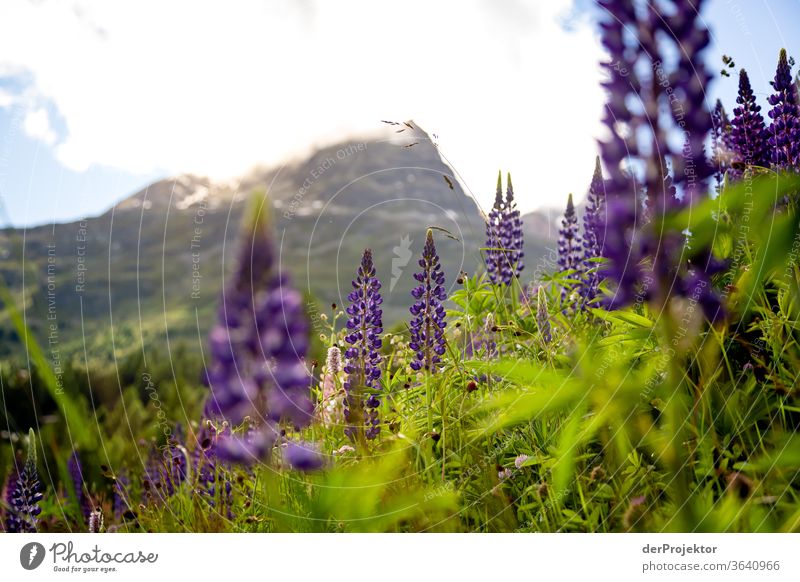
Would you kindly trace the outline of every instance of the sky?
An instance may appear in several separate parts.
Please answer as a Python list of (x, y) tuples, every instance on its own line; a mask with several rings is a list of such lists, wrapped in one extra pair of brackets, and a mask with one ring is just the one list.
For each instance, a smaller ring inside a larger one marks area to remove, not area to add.
[[(256, 165), (274, 166), (310, 152), (314, 147), (382, 131), (380, 120), (412, 120), (437, 137), (440, 151), (484, 209), (491, 205), (497, 170), (511, 171), (520, 209), (561, 208), (570, 192), (581, 200), (591, 179), (604, 100), (598, 63), (603, 57), (596, 29), (597, 12), (590, 0), (382, 0), (286, 0), (221, 2), (133, 0), (1, 0), (0, 5), (0, 225), (29, 226), (96, 215), (156, 179), (188, 172), (220, 179), (236, 177)], [(712, 31), (714, 45), (707, 55), (712, 70), (719, 70), (723, 53), (747, 69), (763, 106), (780, 47), (784, 46), (800, 60), (800, 0), (710, 0), (703, 15)], [(708, 96), (732, 109), (736, 91), (736, 75), (716, 80)]]

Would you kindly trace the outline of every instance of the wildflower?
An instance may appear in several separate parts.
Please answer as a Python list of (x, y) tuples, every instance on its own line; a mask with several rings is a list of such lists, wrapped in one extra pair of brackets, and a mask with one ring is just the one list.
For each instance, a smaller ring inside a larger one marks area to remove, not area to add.
[(428, 229), (426, 237), (426, 241), (419, 264), (423, 271), (414, 274), (414, 278), (421, 284), (410, 292), (416, 301), (410, 309), (412, 319), (409, 326), (411, 339), (409, 346), (415, 353), (414, 359), (409, 366), (416, 371), (425, 370), (433, 373), (445, 350), (444, 330), (446, 325), (444, 308), (442, 304), (446, 299), (445, 278), (434, 243), (432, 231)]
[(335, 455), (343, 455), (347, 453), (355, 452), (355, 448), (349, 445), (343, 445), (338, 449), (333, 451), (334, 456)]
[(88, 518), (92, 510), (91, 500), (87, 494), (87, 490), (78, 452), (74, 450), (67, 462), (67, 467), (75, 492), (78, 505), (85, 520)]
[(487, 217), (486, 224), (487, 247), (486, 256), (486, 265), (487, 273), (492, 283), (497, 284), (503, 283), (502, 264), (504, 207), (504, 202), (502, 194), (501, 173), (498, 171), (498, 176), (495, 200), (492, 208)]
[(717, 193), (721, 190), (725, 174), (731, 164), (731, 155), (733, 150), (732, 133), (732, 128), (726, 112), (721, 100), (717, 99), (715, 106), (711, 114), (712, 118), (711, 140), (712, 152), (712, 158), (715, 168), (714, 175)]
[(225, 419), (233, 426), (239, 426), (247, 416), (259, 419), (259, 424), (245, 437), (236, 434), (219, 438), (217, 453), (221, 459), (248, 464), (265, 457), (271, 452), (279, 433), (278, 422), (287, 421), (297, 427), (306, 426), (313, 418), (313, 405), (310, 399), (310, 378), (304, 363), (308, 345), (308, 324), (304, 314), (302, 297), (290, 284), (288, 277), (279, 271), (274, 263), (274, 251), (265, 218), (259, 213), (240, 248), (237, 269), (222, 295), (217, 324), (211, 331), (209, 340), (211, 361), (204, 378), (212, 393), (206, 405), (206, 416)]
[(800, 120), (798, 110), (798, 100), (797, 89), (792, 78), (791, 67), (788, 61), (786, 49), (781, 49), (779, 56), (779, 61), (774, 79), (771, 84), (775, 92), (767, 98), (772, 107), (768, 114), (772, 122), (768, 130), (768, 142), (771, 152), (771, 160), (774, 169), (778, 171), (789, 171), (800, 168)]
[(26, 461), (21, 471), (15, 474), (13, 482), (9, 484), (6, 501), (9, 507), (6, 522), (6, 531), (13, 533), (35, 533), (37, 529), (38, 515), (42, 512), (39, 503), (43, 498), (42, 487), (36, 466), (36, 448), (34, 431), (30, 428), (29, 433), (28, 452)]
[(102, 510), (99, 506), (90, 512), (88, 519), (88, 529), (89, 533), (99, 533), (102, 531), (104, 523)]
[(731, 146), (735, 154), (737, 161), (747, 166), (759, 166), (768, 167), (770, 162), (770, 154), (766, 129), (764, 119), (760, 112), (761, 108), (757, 103), (746, 71), (741, 68), (740, 73), (738, 95), (736, 100), (738, 107), (734, 108), (730, 134)]
[[(709, 43), (709, 34), (699, 14), (701, 3), (676, 3), (673, 11), (662, 11), (653, 3), (636, 3), (631, 0), (600, 0), (609, 17), (602, 24), (602, 43), (611, 55), (604, 65), (610, 77), (603, 83), (609, 96), (604, 119), (612, 137), (600, 143), (603, 162), (609, 173), (605, 209), (606, 234), (603, 245), (603, 256), (609, 260), (603, 271), (613, 284), (613, 295), (606, 299), (606, 306), (611, 309), (633, 304), (640, 296), (659, 311), (672, 295), (697, 297), (707, 318), (713, 322), (723, 314), (720, 298), (709, 278), (723, 266), (712, 259), (708, 248), (689, 247), (682, 230), (662, 231), (659, 218), (691, 205), (707, 190), (707, 183), (713, 171), (705, 156), (704, 145), (712, 125), (711, 115), (703, 106), (707, 85), (711, 77), (704, 64), (703, 53)], [(685, 137), (683, 147), (676, 147), (666, 136), (679, 129)], [(641, 201), (646, 192), (649, 222), (643, 221)], [(626, 31), (650, 30), (634, 39)], [(678, 59), (661, 57), (674, 52)]]
[(332, 346), (328, 349), (325, 368), (322, 381), (322, 394), (320, 406), (320, 411), (323, 423), (329, 426), (342, 420), (343, 414), (343, 400), (338, 379), (342, 368), (341, 350), (336, 346)]
[(503, 481), (512, 477), (513, 475), (513, 471), (509, 468), (505, 468), (498, 472), (498, 480)]
[(318, 449), (313, 444), (305, 443), (289, 442), (285, 448), (284, 455), (286, 462), (294, 469), (302, 471), (312, 471), (322, 468), (324, 464), (324, 460)]
[(352, 283), (354, 290), (347, 296), (350, 303), (346, 311), (349, 316), (346, 326), (348, 334), (344, 339), (350, 346), (345, 353), (346, 361), (344, 369), (348, 376), (344, 385), (346, 394), (344, 406), (345, 417), (349, 424), (347, 432), (351, 437), (363, 431), (366, 439), (376, 438), (381, 428), (377, 410), (381, 402), (376, 393), (380, 389), (382, 333), (382, 298), (380, 294), (381, 284), (377, 278), (371, 250), (365, 249), (356, 279)]
[(645, 508), (644, 506), (646, 498), (643, 495), (632, 498), (623, 516), (623, 526), (629, 530), (636, 526), (643, 516)]
[(605, 198), (605, 186), (599, 156), (598, 156), (587, 196), (583, 219), (583, 264), (581, 268), (583, 275), (580, 290), (584, 305), (588, 304), (597, 296), (600, 274), (593, 259), (600, 257), (602, 253), (602, 211)]
[(509, 250), (506, 254), (506, 261), (512, 277), (519, 277), (524, 267), (524, 253), (523, 224), (520, 212), (516, 206), (510, 172), (507, 175), (507, 185), (505, 205), (505, 232), (506, 236), (505, 247)]
[(516, 469), (520, 469), (523, 465), (529, 458), (529, 456), (525, 454), (521, 454), (516, 457), (514, 461), (514, 465)]
[[(516, 206), (510, 174), (508, 174), (506, 196), (504, 200), (502, 192), (501, 172), (498, 176), (495, 200), (486, 222), (487, 247), (486, 262), (487, 272), (492, 283), (496, 284), (509, 285), (514, 277), (518, 277), (524, 267), (523, 235), (521, 215)], [(464, 280), (460, 275), (459, 280)]]
[(558, 258), (558, 264), (561, 270), (577, 270), (580, 265), (580, 255), (581, 241), (578, 232), (578, 227), (577, 216), (574, 208), (572, 194), (569, 194), (566, 209), (559, 232), (558, 249), (559, 253)]
[(198, 444), (193, 451), (193, 464), (196, 477), (197, 492), (213, 507), (219, 502), (227, 509), (228, 518), (232, 517), (232, 485), (225, 461), (219, 458), (218, 451), (218, 443), (220, 438), (225, 439), (230, 435), (230, 428), (226, 421), (222, 423), (221, 427), (217, 427), (211, 420), (205, 420), (198, 436)]

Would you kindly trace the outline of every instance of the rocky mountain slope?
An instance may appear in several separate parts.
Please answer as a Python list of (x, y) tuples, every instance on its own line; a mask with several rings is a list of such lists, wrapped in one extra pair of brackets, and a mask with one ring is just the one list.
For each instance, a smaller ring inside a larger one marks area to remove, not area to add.
[[(412, 141), (371, 140), (346, 142), (317, 150), (313, 155), (277, 168), (257, 170), (232, 182), (220, 183), (188, 174), (156, 182), (97, 217), (67, 224), (48, 225), (22, 231), (7, 229), (0, 233), (0, 269), (20, 305), (25, 303), (28, 323), (48, 353), (59, 349), (61, 356), (108, 360), (144, 344), (170, 350), (181, 342), (197, 347), (214, 319), (214, 309), (225, 275), (229, 274), (242, 216), (253, 191), (269, 191), (281, 264), (293, 275), (296, 286), (308, 294), (311, 318), (334, 302), (343, 305), (363, 248), (372, 247), (384, 286), (386, 327), (406, 317), (413, 272), (428, 226), (438, 226), (453, 235), (438, 234), (437, 241), (450, 285), (461, 269), (471, 273), (480, 268), (479, 247), (484, 244), (483, 215), (473, 199), (466, 195), (426, 134), (418, 130)], [(554, 235), (554, 217), (536, 213), (525, 215), (527, 280), (544, 261)], [(4, 312), (0, 321), (0, 358), (14, 352), (19, 344)], [(495, 178), (489, 175), (486, 187), (492, 187)]]

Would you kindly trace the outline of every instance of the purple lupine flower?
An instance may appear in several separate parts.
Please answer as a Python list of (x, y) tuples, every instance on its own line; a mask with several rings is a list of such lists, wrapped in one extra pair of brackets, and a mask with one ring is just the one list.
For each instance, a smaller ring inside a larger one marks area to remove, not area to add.
[(757, 103), (746, 71), (741, 68), (740, 73), (738, 95), (736, 101), (738, 106), (732, 110), (734, 116), (731, 122), (731, 146), (735, 155), (735, 161), (746, 166), (757, 166), (768, 167), (770, 163), (770, 153), (767, 141), (768, 137), (764, 119), (760, 112), (761, 108)]
[(88, 520), (89, 515), (92, 510), (92, 503), (87, 493), (87, 488), (83, 474), (82, 467), (77, 451), (74, 450), (67, 463), (67, 468), (75, 491), (77, 502), (83, 516), (84, 520)]
[(209, 505), (216, 508), (218, 499), (227, 510), (228, 517), (232, 519), (232, 484), (224, 462), (219, 459), (217, 453), (217, 442), (220, 437), (226, 437), (230, 435), (230, 427), (225, 421), (219, 430), (212, 421), (206, 419), (198, 436), (198, 444), (193, 451), (193, 463), (198, 494), (208, 501)]
[(732, 147), (731, 125), (721, 100), (717, 99), (712, 115), (712, 160), (714, 164), (714, 175), (717, 193), (721, 190), (725, 175), (730, 166), (730, 156), (732, 152)]
[(507, 187), (505, 200), (502, 195), (501, 172), (498, 177), (495, 201), (486, 221), (487, 247), (486, 264), (487, 272), (492, 283), (496, 284), (509, 285), (514, 278), (519, 276), (524, 267), (524, 252), (523, 225), (520, 213), (516, 206), (510, 172), (507, 176)]
[(344, 384), (346, 395), (344, 406), (345, 415), (348, 425), (346, 432), (352, 438), (363, 435), (367, 439), (375, 438), (381, 432), (377, 409), (381, 403), (377, 393), (380, 389), (382, 333), (382, 298), (380, 294), (381, 284), (377, 278), (371, 249), (366, 249), (363, 254), (356, 278), (352, 283), (354, 290), (347, 296), (350, 303), (346, 310), (349, 317), (346, 325), (347, 333), (345, 340), (350, 346), (345, 353), (346, 362), (344, 368), (347, 378)]
[(146, 461), (142, 478), (142, 492), (145, 502), (149, 501), (154, 498), (159, 501), (163, 501), (174, 493), (174, 489), (171, 482), (168, 477), (167, 469), (164, 463), (163, 456), (157, 450), (151, 450)]
[(559, 230), (558, 251), (558, 265), (562, 271), (571, 270), (580, 270), (582, 263), (581, 241), (578, 232), (578, 222), (572, 198), (572, 194), (569, 194), (565, 213)]
[(39, 503), (43, 498), (43, 490), (36, 466), (36, 451), (35, 436), (32, 428), (29, 432), (28, 453), (26, 461), (21, 471), (16, 474), (12, 485), (7, 492), (8, 514), (6, 520), (6, 531), (10, 533), (33, 533), (37, 532), (38, 515), (42, 512)]
[(516, 457), (514, 461), (514, 465), (517, 470), (521, 469), (524, 463), (528, 461), (530, 457), (526, 454), (521, 454)]
[[(681, 231), (660, 232), (660, 219), (644, 223), (640, 201), (646, 191), (648, 216), (652, 219), (691, 205), (707, 188), (713, 169), (706, 159), (703, 147), (712, 125), (711, 116), (703, 104), (707, 85), (711, 77), (704, 64), (703, 53), (709, 43), (709, 34), (698, 14), (705, 0), (674, 4), (669, 11), (661, 11), (655, 3), (637, 3), (632, 0), (601, 0), (600, 4), (610, 15), (602, 24), (602, 42), (611, 58), (603, 64), (610, 77), (603, 83), (609, 94), (604, 120), (612, 137), (600, 143), (603, 162), (609, 174), (605, 212), (606, 233), (602, 254), (608, 260), (603, 272), (613, 284), (614, 294), (606, 300), (606, 307), (614, 308), (632, 304), (640, 297), (660, 309), (672, 294), (698, 296), (707, 318), (713, 321), (722, 314), (721, 305), (710, 279), (717, 266), (710, 259), (702, 262), (706, 250), (688, 247), (686, 237)], [(666, 136), (678, 130), (684, 135), (684, 147), (676, 148)], [(669, 179), (669, 165), (674, 177)], [(629, 31), (638, 31), (635, 38)]]
[(289, 442), (284, 451), (284, 458), (293, 469), (304, 471), (314, 471), (324, 467), (324, 460), (322, 455), (315, 445), (307, 443), (303, 443)]
[(280, 432), (279, 423), (288, 422), (299, 429), (308, 425), (313, 417), (313, 405), (310, 399), (310, 379), (304, 360), (308, 347), (308, 323), (304, 313), (302, 297), (290, 284), (289, 279), (275, 266), (273, 245), (265, 216), (259, 213), (240, 248), (237, 269), (223, 293), (217, 323), (209, 335), (211, 362), (206, 371), (205, 380), (211, 391), (204, 416), (226, 419), (232, 426), (238, 426), (248, 417), (258, 424), (250, 434), (221, 436), (217, 452), (220, 458), (240, 463), (251, 463), (267, 457), (271, 452)]
[(102, 508), (98, 507), (91, 511), (87, 521), (88, 529), (88, 533), (101, 533), (104, 525), (103, 513), (102, 512)]
[(505, 241), (505, 248), (508, 249), (505, 254), (505, 264), (508, 271), (508, 283), (509, 285), (512, 277), (518, 278), (524, 268), (524, 253), (523, 224), (520, 212), (516, 206), (510, 172), (507, 175), (507, 189), (506, 193), (504, 227), (506, 240)]
[(412, 317), (410, 324), (410, 341), (409, 346), (415, 353), (414, 358), (410, 365), (415, 371), (424, 370), (434, 373), (445, 351), (444, 329), (446, 325), (444, 308), (442, 304), (446, 299), (445, 278), (435, 246), (432, 232), (429, 228), (426, 235), (426, 241), (419, 264), (423, 271), (414, 274), (414, 278), (421, 284), (410, 292), (416, 301), (410, 309)]
[(596, 159), (596, 165), (588, 193), (583, 218), (583, 264), (581, 268), (583, 273), (580, 291), (583, 306), (590, 304), (597, 295), (601, 277), (597, 265), (593, 260), (601, 256), (603, 236), (602, 211), (605, 199), (605, 187), (599, 155)]
[(506, 284), (504, 273), (503, 252), (505, 241), (505, 202), (502, 194), (501, 173), (498, 171), (498, 176), (495, 200), (492, 209), (489, 213), (486, 222), (487, 247), (486, 254), (486, 267), (488, 276), (493, 284)]
[(781, 49), (775, 77), (771, 84), (775, 92), (767, 98), (772, 108), (768, 114), (772, 121), (768, 131), (768, 141), (770, 148), (773, 168), (778, 171), (791, 171), (800, 167), (800, 113), (798, 109), (798, 97), (796, 88), (792, 78), (791, 67), (788, 61), (786, 49)]
[(537, 304), (536, 321), (540, 336), (544, 344), (549, 344), (552, 340), (551, 328), (546, 296), (544, 287), (540, 286), (537, 293)]

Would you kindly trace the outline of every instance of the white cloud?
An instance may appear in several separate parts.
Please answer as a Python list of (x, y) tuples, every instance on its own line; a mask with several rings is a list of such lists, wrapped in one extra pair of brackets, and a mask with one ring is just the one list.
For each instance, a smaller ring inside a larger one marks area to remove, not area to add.
[(53, 145), (56, 140), (56, 135), (50, 125), (49, 116), (47, 110), (43, 108), (27, 111), (23, 124), (23, 127), (27, 135), (32, 138), (40, 140), (48, 145)]
[[(378, 128), (380, 119), (414, 119), (424, 128), (439, 135), (440, 149), (483, 204), (491, 202), (497, 169), (510, 170), (524, 209), (563, 204), (569, 191), (581, 197), (591, 176), (602, 101), (597, 63), (601, 54), (590, 24), (578, 22), (566, 34), (558, 21), (572, 1), (495, 3), (490, 0), (431, 2), (427, 0), (318, 2), (313, 0), (227, 3), (187, 1), (75, 2), (4, 0), (0, 6), (0, 68), (28, 70), (38, 98), (50, 101), (67, 128), (55, 148), (63, 164), (78, 170), (97, 164), (143, 173), (157, 170), (231, 176), (259, 163), (275, 163), (310, 146)], [(45, 109), (27, 116), (40, 139), (55, 140)]]

